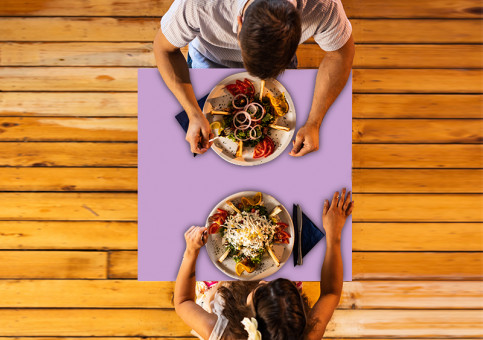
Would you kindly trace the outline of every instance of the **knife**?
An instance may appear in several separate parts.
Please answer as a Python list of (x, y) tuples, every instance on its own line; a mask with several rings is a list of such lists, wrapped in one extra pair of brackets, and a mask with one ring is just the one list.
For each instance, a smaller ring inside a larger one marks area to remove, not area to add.
[(300, 207), (297, 203), (296, 207), (297, 217), (296, 215), (297, 220), (298, 232), (298, 248), (297, 261), (297, 265), (301, 265), (303, 264), (302, 247), (302, 230), (303, 226), (302, 221), (302, 212)]

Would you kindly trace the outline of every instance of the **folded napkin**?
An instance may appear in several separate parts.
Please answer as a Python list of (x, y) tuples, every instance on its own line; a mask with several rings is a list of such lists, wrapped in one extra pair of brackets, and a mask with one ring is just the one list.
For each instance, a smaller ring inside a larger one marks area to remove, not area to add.
[[(302, 211), (302, 238), (301, 242), (302, 252), (302, 259), (325, 235)], [(295, 232), (295, 239), (293, 251), (294, 265), (295, 266), (297, 265), (298, 253), (298, 230), (296, 209), (296, 205), (294, 203), (293, 208), (293, 220)]]
[[(178, 122), (186, 133), (188, 129), (189, 125), (189, 119), (187, 115), (186, 111), (181, 111), (183, 112), (178, 113), (175, 117)], [(197, 101), (200, 108), (203, 108), (204, 104), (208, 97), (208, 94)], [(197, 154), (196, 153), (192, 155), (195, 157), (196, 157)]]

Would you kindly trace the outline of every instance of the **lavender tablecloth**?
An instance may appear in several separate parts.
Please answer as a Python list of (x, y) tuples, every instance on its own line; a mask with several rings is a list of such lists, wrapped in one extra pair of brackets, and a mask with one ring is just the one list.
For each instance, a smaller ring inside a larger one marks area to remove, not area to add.
[[(227, 163), (211, 150), (201, 156), (193, 158), (183, 132), (174, 116), (183, 109), (168, 89), (156, 69), (140, 69), (138, 73), (138, 155), (139, 161), (138, 182), (138, 234), (139, 238), (138, 279), (142, 281), (175, 281), (185, 246), (183, 235), (190, 225), (203, 225), (207, 216), (215, 204), (225, 197), (237, 192), (247, 190), (261, 191), (272, 195), (291, 211), (292, 203), (298, 203), (315, 224), (322, 228), (321, 218), (323, 199), (332, 197), (333, 192), (344, 187), (351, 188), (352, 94), (351, 77), (340, 95), (327, 114), (322, 125), (319, 151), (301, 158), (294, 158), (288, 155), (290, 148), (274, 161), (255, 167), (241, 167)], [(305, 122), (310, 108), (317, 70), (287, 70), (279, 79), (292, 96), (297, 114), (297, 129)], [(304, 259), (304, 265), (294, 268), (292, 259), (280, 270), (268, 279), (283, 277), (294, 280), (318, 281), (325, 251), (325, 237)], [(221, 80), (229, 75), (244, 70), (230, 69), (192, 69), (190, 73), (195, 93), (199, 98), (205, 95)], [(343, 230), (342, 241), (342, 254), (344, 266), (344, 281), (352, 281), (352, 221), (349, 217)], [(197, 269), (197, 280), (225, 280), (229, 279), (212, 264), (204, 248), (200, 253)]]

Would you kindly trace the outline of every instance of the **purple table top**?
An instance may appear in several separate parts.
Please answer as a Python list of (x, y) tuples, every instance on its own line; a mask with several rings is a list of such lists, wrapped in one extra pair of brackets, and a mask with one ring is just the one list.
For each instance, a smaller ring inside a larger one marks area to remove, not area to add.
[[(185, 247), (184, 232), (192, 225), (203, 225), (211, 209), (222, 199), (234, 193), (247, 190), (262, 191), (275, 197), (292, 213), (292, 203), (298, 203), (310, 219), (321, 229), (323, 199), (331, 199), (334, 192), (344, 187), (351, 188), (352, 134), (352, 78), (350, 78), (344, 89), (325, 117), (321, 130), (320, 148), (318, 152), (299, 158), (289, 157), (290, 146), (278, 158), (266, 164), (254, 167), (244, 167), (233, 165), (223, 160), (211, 150), (203, 155), (194, 158), (185, 139), (185, 135), (174, 116), (183, 109), (166, 86), (156, 69), (139, 69), (138, 76), (138, 146), (139, 167), (138, 230), (139, 238), (138, 279), (142, 281), (175, 281)], [(292, 96), (297, 114), (297, 129), (305, 122), (310, 108), (317, 70), (288, 70), (278, 79)], [(304, 259), (304, 264), (294, 268), (292, 258), (275, 274), (267, 279), (283, 277), (293, 280), (308, 281), (319, 281), (326, 246), (324, 237)], [(243, 71), (238, 69), (192, 69), (190, 73), (195, 93), (199, 99), (208, 93), (220, 81), (228, 75)], [(345, 281), (352, 281), (352, 219), (348, 218), (342, 234), (342, 253)], [(197, 280), (231, 280), (212, 264), (204, 247), (198, 259), (197, 270)]]

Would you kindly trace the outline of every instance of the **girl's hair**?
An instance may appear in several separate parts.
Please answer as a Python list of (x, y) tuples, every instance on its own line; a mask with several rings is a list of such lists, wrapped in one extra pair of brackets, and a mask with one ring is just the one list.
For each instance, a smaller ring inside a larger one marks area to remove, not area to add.
[[(278, 279), (259, 286), (259, 282), (242, 281), (230, 282), (227, 286), (223, 286), (218, 289), (218, 293), (221, 294), (225, 303), (223, 314), (229, 321), (223, 337), (225, 339), (246, 339), (248, 335), (241, 323), (244, 317), (255, 317), (258, 322), (258, 329), (262, 335), (262, 339), (274, 339), (278, 340), (291, 339), (302, 339), (306, 325), (306, 315), (309, 309), (307, 297), (300, 293), (294, 283), (286, 279)], [(253, 295), (253, 305), (256, 313), (246, 304), (247, 296), (256, 288), (257, 288)]]
[(244, 317), (250, 317), (254, 316), (252, 310), (246, 303), (248, 295), (258, 286), (259, 282), (257, 281), (235, 281), (229, 282), (226, 285), (219, 287), (217, 293), (221, 295), (224, 301), (223, 315), (228, 319), (228, 324), (223, 335), (223, 339), (245, 339), (249, 336), (241, 323)]
[(256, 316), (258, 323), (258, 329), (262, 335), (262, 339), (284, 340), (293, 339), (302, 339), (306, 326), (306, 317), (308, 310), (308, 305), (306, 297), (302, 296), (293, 282), (286, 279), (277, 279), (259, 287), (255, 292), (253, 298), (253, 304), (255, 308)]

